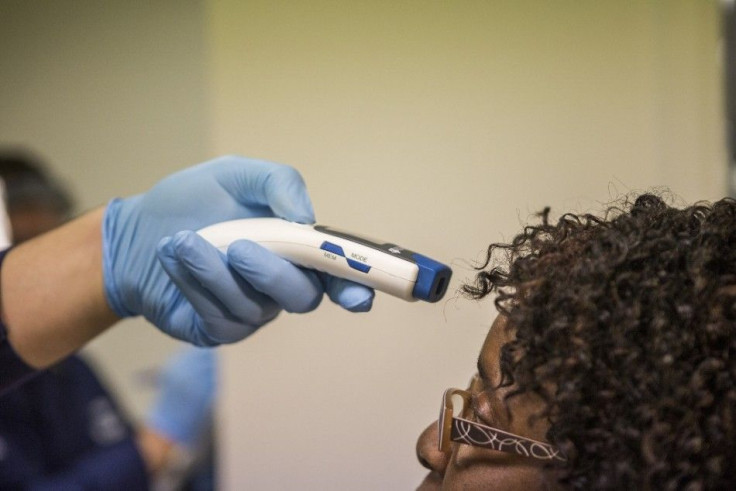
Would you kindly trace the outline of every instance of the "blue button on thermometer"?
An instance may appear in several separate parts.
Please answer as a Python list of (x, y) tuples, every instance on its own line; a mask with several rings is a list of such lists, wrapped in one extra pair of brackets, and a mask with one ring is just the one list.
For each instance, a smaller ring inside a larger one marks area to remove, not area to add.
[(295, 264), (345, 278), (408, 301), (422, 300), (432, 302), (440, 300), (446, 292), (452, 273), (449, 267), (432, 259), (390, 243), (371, 240), (325, 226), (299, 224), (276, 218), (254, 218), (223, 222), (198, 230), (199, 234), (224, 252), (234, 240), (245, 239), (254, 241)]

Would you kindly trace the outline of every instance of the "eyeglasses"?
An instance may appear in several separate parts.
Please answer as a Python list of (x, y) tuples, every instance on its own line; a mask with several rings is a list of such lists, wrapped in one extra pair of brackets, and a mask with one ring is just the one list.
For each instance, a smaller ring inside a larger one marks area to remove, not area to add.
[(451, 451), (451, 442), (461, 443), (520, 455), (531, 458), (549, 461), (566, 461), (560, 450), (550, 444), (513, 434), (459, 417), (454, 417), (454, 407), (453, 396), (460, 396), (463, 402), (463, 406), (458, 413), (463, 414), (464, 409), (470, 405), (471, 395), (470, 391), (452, 388), (445, 391), (438, 422), (439, 436), (439, 450), (446, 453)]

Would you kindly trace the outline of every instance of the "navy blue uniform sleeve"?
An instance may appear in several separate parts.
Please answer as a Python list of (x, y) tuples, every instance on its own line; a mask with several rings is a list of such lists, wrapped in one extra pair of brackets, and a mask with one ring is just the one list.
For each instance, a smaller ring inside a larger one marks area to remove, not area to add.
[[(21, 383), (34, 375), (37, 371), (25, 363), (16, 353), (8, 341), (5, 326), (0, 318), (0, 396), (9, 389)], [(0, 272), (7, 252), (11, 249), (7, 249), (0, 252)]]
[(77, 461), (74, 466), (54, 475), (41, 477), (27, 484), (27, 489), (34, 491), (83, 490), (134, 491), (144, 491), (148, 489), (146, 469), (141, 456), (132, 438), (128, 438), (116, 445), (98, 449), (93, 453)]
[(0, 398), (0, 489), (65, 490), (88, 490), (135, 491), (148, 489), (148, 477), (145, 463), (135, 442), (136, 434), (113, 398), (90, 367), (80, 357), (73, 355), (9, 392)]

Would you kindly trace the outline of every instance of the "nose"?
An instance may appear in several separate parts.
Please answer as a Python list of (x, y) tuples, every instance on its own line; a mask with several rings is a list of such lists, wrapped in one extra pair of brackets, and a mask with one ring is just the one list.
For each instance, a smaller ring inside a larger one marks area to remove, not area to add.
[(449, 460), (449, 455), (443, 452), (438, 449), (438, 432), (437, 423), (433, 422), (421, 434), (417, 441), (416, 450), (417, 457), (421, 465), (432, 471), (436, 472), (443, 477)]

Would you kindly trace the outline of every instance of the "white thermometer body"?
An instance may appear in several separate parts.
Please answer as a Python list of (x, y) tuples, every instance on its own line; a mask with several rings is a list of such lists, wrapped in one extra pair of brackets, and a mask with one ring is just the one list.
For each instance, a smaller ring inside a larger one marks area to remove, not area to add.
[(256, 242), (294, 264), (324, 272), (353, 281), (408, 301), (423, 300), (435, 303), (444, 296), (452, 274), (450, 267), (419, 254), (390, 243), (375, 241), (320, 225), (304, 225), (276, 218), (250, 218), (217, 223), (199, 230), (199, 234), (219, 249), (225, 251), (232, 242), (241, 239), (247, 239)]

